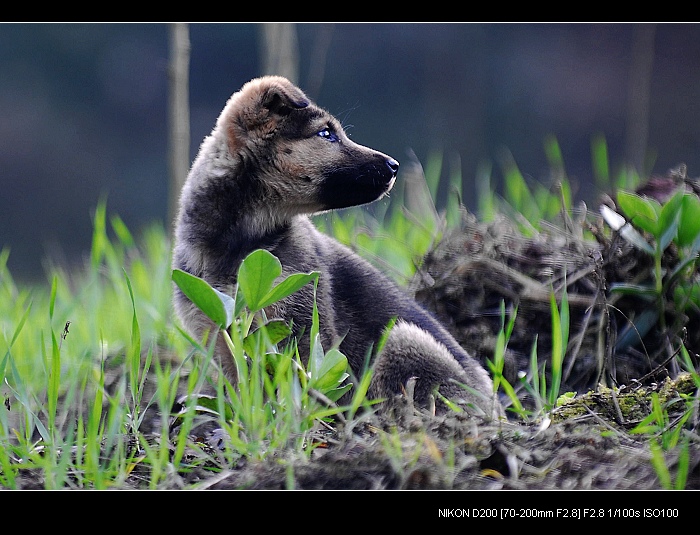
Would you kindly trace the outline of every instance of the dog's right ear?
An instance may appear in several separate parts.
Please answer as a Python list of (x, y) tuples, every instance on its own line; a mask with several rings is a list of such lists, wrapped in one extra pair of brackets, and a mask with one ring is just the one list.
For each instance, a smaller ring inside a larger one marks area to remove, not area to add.
[(291, 112), (296, 109), (306, 108), (310, 103), (304, 92), (284, 77), (276, 76), (267, 76), (249, 81), (236, 93), (231, 98), (224, 109), (219, 119), (219, 126), (223, 128), (227, 135), (229, 148), (234, 154), (245, 145), (247, 139), (260, 140), (266, 139), (277, 129), (279, 122)]

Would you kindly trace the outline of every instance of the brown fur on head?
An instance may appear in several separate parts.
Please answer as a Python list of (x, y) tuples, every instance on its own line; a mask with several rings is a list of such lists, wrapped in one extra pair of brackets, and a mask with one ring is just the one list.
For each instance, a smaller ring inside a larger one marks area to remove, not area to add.
[(300, 109), (306, 107), (311, 103), (304, 93), (285, 78), (271, 76), (250, 81), (238, 92), (231, 97), (219, 118), (218, 127), (226, 132), (229, 144), (229, 150), (233, 155), (244, 148), (247, 141), (253, 139), (269, 139), (274, 133), (278, 126), (279, 121), (283, 118), (293, 109)]

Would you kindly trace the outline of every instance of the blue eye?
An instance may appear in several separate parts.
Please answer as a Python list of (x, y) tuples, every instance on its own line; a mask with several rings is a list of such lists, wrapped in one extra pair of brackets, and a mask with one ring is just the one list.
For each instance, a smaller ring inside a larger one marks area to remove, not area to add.
[(338, 136), (328, 128), (324, 128), (317, 133), (318, 136), (327, 140), (331, 142), (338, 142), (339, 140)]

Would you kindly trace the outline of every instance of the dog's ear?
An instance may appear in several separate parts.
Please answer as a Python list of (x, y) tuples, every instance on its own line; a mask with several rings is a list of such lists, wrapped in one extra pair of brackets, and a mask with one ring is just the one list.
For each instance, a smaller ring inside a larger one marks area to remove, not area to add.
[(295, 109), (301, 109), (307, 107), (310, 103), (307, 97), (300, 89), (284, 78), (275, 77), (271, 79), (268, 88), (263, 94), (261, 101), (262, 107), (266, 108), (273, 113), (285, 116)]
[(250, 81), (231, 97), (220, 118), (227, 135), (229, 148), (233, 154), (244, 146), (246, 139), (265, 139), (276, 130), (280, 122), (294, 110), (309, 107), (310, 101), (301, 90), (284, 77), (276, 76), (267, 76)]

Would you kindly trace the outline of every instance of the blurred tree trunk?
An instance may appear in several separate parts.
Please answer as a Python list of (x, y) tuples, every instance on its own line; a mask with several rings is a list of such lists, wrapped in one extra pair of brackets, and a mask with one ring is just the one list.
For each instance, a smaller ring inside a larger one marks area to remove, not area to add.
[(260, 62), (262, 66), (263, 74), (271, 74), (285, 76), (295, 84), (299, 84), (299, 57), (296, 25), (292, 23), (261, 23), (260, 28), (261, 54)]
[(168, 72), (169, 85), (168, 92), (169, 136), (169, 178), (167, 223), (171, 234), (174, 227), (175, 219), (177, 215), (179, 195), (189, 170), (190, 162), (189, 146), (190, 142), (190, 126), (188, 76), (190, 52), (189, 29), (187, 24), (181, 23), (172, 23), (169, 28), (170, 37), (169, 42), (170, 54)]
[(650, 170), (646, 161), (649, 130), (651, 81), (653, 68), (655, 32), (656, 24), (639, 24), (635, 26), (635, 31), (632, 52), (632, 61), (630, 70), (625, 149), (625, 159), (627, 164), (633, 168), (643, 177), (647, 175)]
[(312, 100), (317, 100), (319, 96), (325, 73), (326, 60), (331, 43), (334, 30), (334, 24), (329, 23), (320, 24), (315, 36), (314, 48), (312, 49), (310, 58), (308, 79), (304, 82), (304, 91)]

